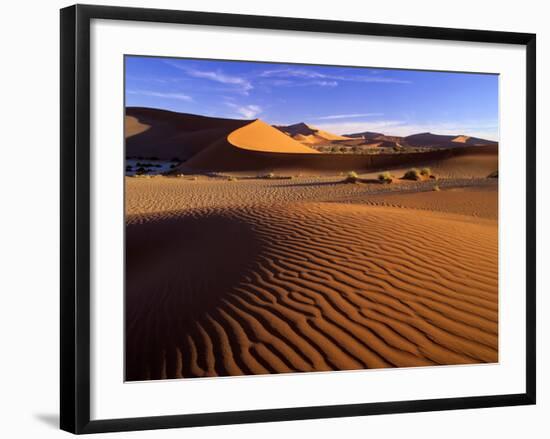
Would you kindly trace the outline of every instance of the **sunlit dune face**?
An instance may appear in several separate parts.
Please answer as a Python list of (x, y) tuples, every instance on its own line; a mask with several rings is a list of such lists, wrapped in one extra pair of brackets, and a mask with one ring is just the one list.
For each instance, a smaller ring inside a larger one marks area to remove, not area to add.
[(130, 116), (125, 116), (125, 138), (128, 138), (138, 134), (140, 134), (148, 130), (151, 126), (143, 123), (139, 121), (136, 117)]
[(259, 120), (257, 120), (245, 126), (232, 132), (227, 138), (229, 142), (235, 147), (251, 151), (270, 152), (275, 153), (318, 154), (319, 152), (300, 143), (269, 125)]

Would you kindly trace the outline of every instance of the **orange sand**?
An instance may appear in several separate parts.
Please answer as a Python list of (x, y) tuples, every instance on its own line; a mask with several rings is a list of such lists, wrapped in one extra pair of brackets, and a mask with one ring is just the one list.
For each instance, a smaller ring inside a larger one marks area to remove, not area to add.
[(127, 379), (131, 380), (356, 369), (498, 362), (498, 230), (496, 218), (497, 181), (480, 180), (477, 186), (466, 188), (444, 187), (441, 192), (424, 191), (434, 182), (404, 183), (399, 185), (341, 184), (337, 179), (253, 180), (233, 181), (158, 177), (148, 179), (126, 178), (127, 241), (127, 288), (126, 293)]
[(245, 150), (278, 153), (304, 154), (302, 153), (318, 154), (319, 152), (300, 143), (294, 140), (280, 131), (260, 120), (257, 120), (249, 124), (230, 133), (227, 138), (228, 142), (237, 148), (241, 148)]

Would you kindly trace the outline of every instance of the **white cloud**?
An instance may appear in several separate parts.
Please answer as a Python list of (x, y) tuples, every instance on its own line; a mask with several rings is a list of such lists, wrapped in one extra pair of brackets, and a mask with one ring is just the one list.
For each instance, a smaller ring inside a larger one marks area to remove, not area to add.
[(262, 108), (257, 105), (246, 105), (242, 106), (231, 102), (226, 102), (225, 104), (230, 107), (234, 109), (239, 115), (247, 119), (253, 119), (262, 112)]
[(311, 70), (307, 70), (296, 68), (282, 68), (263, 71), (260, 75), (261, 77), (276, 78), (290, 78), (313, 79), (320, 79), (336, 81), (364, 82), (377, 83), (385, 83), (408, 84), (412, 81), (376, 75), (377, 76), (358, 75), (335, 75), (322, 73)]
[(282, 78), (290, 77), (294, 77), (311, 79), (322, 78), (329, 78), (329, 76), (318, 72), (306, 70), (291, 68), (282, 68), (280, 69), (266, 70), (259, 75), (262, 77), (284, 77)]
[(345, 119), (353, 118), (364, 117), (382, 116), (384, 114), (382, 113), (357, 113), (353, 114), (345, 114), (329, 115), (315, 118), (321, 120)]
[(334, 87), (338, 86), (338, 82), (334, 80), (323, 80), (325, 79), (317, 80), (312, 80), (296, 81), (292, 79), (286, 79), (270, 78), (261, 82), (262, 84), (270, 86), (296, 87), (312, 86), (329, 87)]
[(408, 84), (412, 83), (411, 81), (407, 80), (403, 80), (394, 78), (382, 77), (359, 76), (352, 78), (351, 78), (347, 80), (359, 82), (383, 83)]
[(338, 82), (334, 81), (313, 81), (312, 80), (311, 85), (316, 85), (324, 87), (334, 87), (338, 85)]
[(162, 92), (158, 92), (143, 90), (131, 90), (127, 93), (132, 94), (155, 97), (181, 100), (189, 102), (193, 101), (192, 97), (188, 95), (180, 93), (175, 93), (167, 92), (169, 93)]
[(169, 61), (164, 61), (168, 64), (186, 73), (190, 76), (197, 78), (206, 79), (220, 83), (236, 86), (237, 90), (246, 95), (253, 87), (250, 81), (245, 78), (238, 76), (226, 74), (220, 71), (211, 71), (201, 70), (185, 66)]

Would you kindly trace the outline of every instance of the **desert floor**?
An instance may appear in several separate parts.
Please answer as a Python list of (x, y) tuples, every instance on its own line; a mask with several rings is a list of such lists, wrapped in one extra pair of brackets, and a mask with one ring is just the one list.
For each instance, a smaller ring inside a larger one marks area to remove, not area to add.
[(291, 179), (241, 179), (236, 181), (203, 177), (126, 178), (126, 346), (126, 379), (135, 380), (377, 368), (467, 364), (498, 361), (498, 180), (461, 175), (460, 162), (447, 171), (447, 178), (433, 181), (380, 184), (345, 184), (342, 177), (295, 177)]

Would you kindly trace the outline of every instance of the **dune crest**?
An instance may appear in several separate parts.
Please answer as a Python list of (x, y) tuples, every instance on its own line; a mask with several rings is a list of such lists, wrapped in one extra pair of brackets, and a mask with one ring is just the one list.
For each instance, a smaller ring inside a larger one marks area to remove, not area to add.
[(302, 144), (287, 136), (278, 130), (258, 119), (251, 123), (230, 133), (227, 138), (228, 142), (235, 147), (251, 151), (255, 151), (275, 153), (304, 154), (304, 153), (313, 154), (318, 154), (319, 152)]
[(226, 136), (232, 131), (249, 123), (251, 120), (240, 120), (216, 118), (149, 108), (129, 107), (126, 110), (125, 125), (126, 147), (126, 155), (130, 157), (143, 156), (169, 160), (174, 157), (184, 160), (189, 158), (201, 151), (217, 140)]
[(338, 135), (322, 130), (316, 128), (302, 122), (296, 124), (285, 126), (274, 126), (275, 128), (296, 140), (306, 145), (313, 145), (325, 143), (329, 143), (333, 141), (354, 140), (349, 137)]
[(127, 139), (131, 137), (142, 133), (146, 131), (151, 128), (151, 125), (146, 124), (141, 122), (137, 117), (127, 115), (125, 119), (125, 138)]

